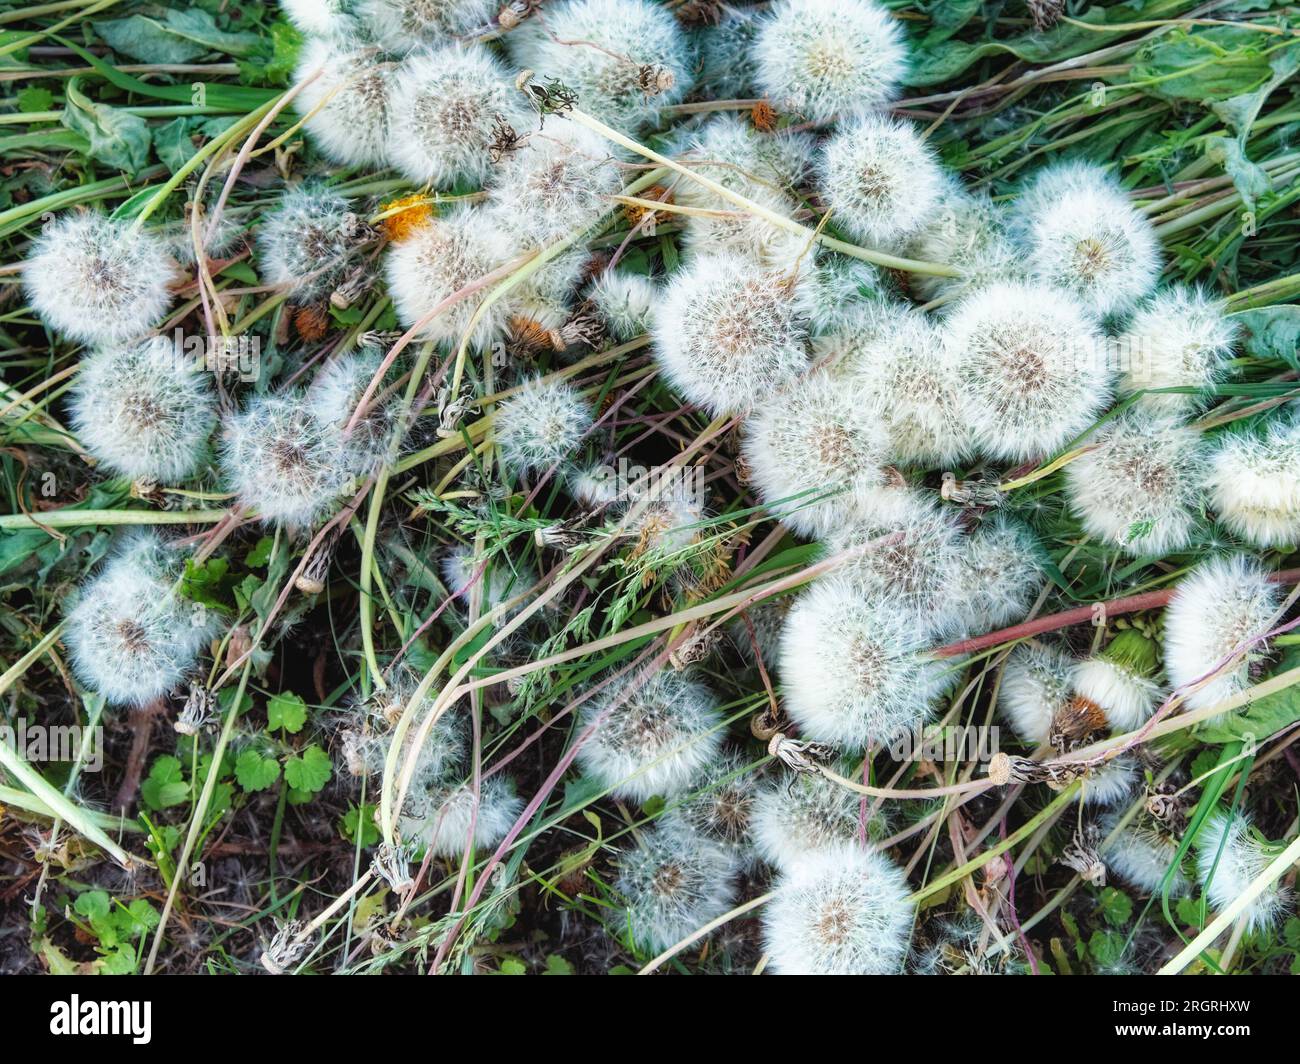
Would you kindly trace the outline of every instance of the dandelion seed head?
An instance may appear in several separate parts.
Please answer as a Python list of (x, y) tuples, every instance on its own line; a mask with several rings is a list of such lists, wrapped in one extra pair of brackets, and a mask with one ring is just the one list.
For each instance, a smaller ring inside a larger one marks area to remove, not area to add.
[[(855, 841), (859, 820), (859, 798), (854, 792), (815, 772), (798, 774), (793, 780), (782, 774), (759, 789), (751, 816), (755, 849), (762, 859), (779, 870), (788, 871), (796, 867), (812, 853)], [(839, 765), (840, 774), (852, 774), (851, 765)]]
[(501, 228), (529, 247), (542, 246), (592, 226), (611, 205), (608, 197), (620, 191), (622, 180), (606, 141), (596, 133), (572, 123), (552, 123), (534, 132), (522, 146), (506, 155), (494, 168), (489, 185), (489, 216)]
[(1022, 281), (1025, 273), (1021, 254), (1011, 239), (1004, 210), (986, 195), (964, 191), (958, 180), (947, 179), (938, 202), (907, 245), (907, 254), (917, 260), (949, 265), (959, 270), (963, 276), (956, 278), (919, 274), (911, 275), (910, 282), (919, 299), (927, 301), (961, 292), (973, 292), (995, 282)]
[[(515, 242), (485, 214), (472, 208), (453, 211), (422, 226), (407, 239), (389, 248), (385, 266), (389, 292), (402, 324), (408, 328), (425, 319), (452, 296), (508, 263), (518, 252)], [(437, 342), (459, 343), (487, 293), (479, 291), (444, 308), (420, 329), (420, 338)], [(486, 310), (471, 334), (471, 344), (484, 347), (501, 334), (511, 313), (510, 300), (499, 300)]]
[(595, 280), (588, 291), (587, 297), (593, 305), (601, 321), (612, 336), (623, 343), (649, 332), (652, 323), (654, 307), (659, 297), (658, 286), (647, 276), (606, 269)]
[(1160, 556), (1187, 548), (1197, 529), (1208, 455), (1199, 431), (1131, 409), (1087, 442), (1095, 446), (1066, 467), (1066, 497), (1089, 533), (1135, 556)]
[[(1177, 862), (1178, 841), (1152, 823), (1142, 820), (1123, 827), (1113, 841), (1100, 847), (1100, 854), (1106, 865), (1108, 873), (1148, 895), (1160, 894), (1166, 874), (1171, 867), (1175, 869), (1170, 879), (1170, 897), (1180, 897), (1186, 894), (1189, 886), (1188, 878)], [(1118, 821), (1118, 813), (1112, 813), (1101, 819), (1102, 835), (1109, 835)]]
[[(1180, 580), (1164, 613), (1164, 663), (1168, 680), (1178, 690), (1206, 675), (1245, 641), (1266, 633), (1280, 605), (1280, 594), (1259, 562), (1245, 555), (1233, 555), (1207, 560)], [(1249, 661), (1258, 659), (1260, 651), (1256, 646), (1241, 663), (1185, 695), (1185, 704), (1191, 709), (1207, 708), (1243, 691), (1249, 684)]]
[(758, 405), (746, 423), (742, 453), (749, 471), (750, 482), (775, 516), (796, 533), (815, 539), (829, 534), (848, 520), (875, 512), (878, 496), (886, 482), (883, 466), (886, 437), (864, 396), (824, 371), (814, 371)]
[(1300, 543), (1300, 406), (1281, 412), (1260, 425), (1226, 433), (1216, 442), (1206, 478), (1206, 488), (1221, 522), (1238, 537), (1258, 548), (1286, 547)]
[(865, 597), (860, 589), (843, 578), (821, 579), (800, 597), (788, 613), (782, 639), (781, 674), (785, 689), (786, 710), (806, 737), (860, 751), (869, 744), (885, 744), (928, 720), (933, 700), (947, 686), (942, 664), (921, 657), (930, 644), (920, 621)]
[(368, 35), (384, 50), (401, 54), (424, 47), (442, 45), (447, 37), (460, 36), (489, 25), (499, 6), (494, 0), (359, 0), (355, 8), (357, 16)]
[[(1240, 330), (1224, 313), (1224, 303), (1201, 290), (1177, 285), (1156, 293), (1136, 311), (1123, 337), (1127, 364), (1120, 376), (1121, 393), (1172, 387), (1210, 388), (1225, 378), (1227, 363)], [(1140, 396), (1139, 406), (1170, 415), (1188, 414), (1204, 405), (1204, 400), (1193, 394), (1147, 394)]]
[(278, 206), (260, 224), (258, 234), (259, 263), (263, 281), (290, 292), (299, 300), (306, 301), (329, 294), (341, 278), (354, 254), (360, 225), (347, 200), (336, 192), (318, 184), (305, 184), (285, 190)]
[(673, 386), (689, 401), (702, 405), (714, 414), (747, 412), (760, 399), (794, 380), (807, 367), (805, 320), (809, 306), (805, 285), (787, 272), (763, 269), (735, 255), (700, 257), (691, 266), (677, 273), (656, 309), (654, 334), (659, 361)]
[(998, 695), (998, 709), (1020, 741), (1031, 747), (1038, 747), (1048, 742), (1053, 719), (1071, 698), (1071, 683), (1076, 663), (1066, 652), (1052, 645), (1035, 642), (1018, 644), (1010, 654), (1004, 668)]
[(615, 888), (627, 901), (627, 920), (634, 942), (655, 951), (664, 950), (724, 913), (733, 905), (735, 864), (725, 851), (694, 833), (669, 826), (656, 826), (642, 833), (641, 843), (620, 853)]
[[(296, 78), (304, 84), (294, 101), (295, 108), (306, 120), (306, 129), (316, 147), (329, 161), (344, 166), (380, 167), (387, 164), (393, 91), (397, 80), (391, 62), (371, 47), (353, 47), (336, 39), (309, 37), (300, 55)], [(307, 80), (318, 68), (322, 71), (315, 79)]]
[(84, 357), (71, 394), (72, 424), (80, 442), (107, 468), (126, 477), (172, 483), (190, 477), (203, 461), (217, 412), (209, 375), (178, 354), (169, 338), (156, 337), (124, 347), (103, 347)]
[[(1196, 834), (1196, 873), (1212, 908), (1222, 912), (1236, 902), (1265, 871), (1272, 859), (1252, 832), (1250, 819), (1245, 815), (1220, 808), (1212, 812)], [(1274, 925), (1289, 901), (1289, 892), (1274, 882), (1240, 911), (1249, 932), (1266, 930)]]
[(1045, 553), (1037, 538), (1023, 522), (1002, 514), (987, 520), (964, 541), (964, 548), (958, 568), (958, 589), (955, 599), (963, 615), (965, 629), (973, 633), (997, 629), (1023, 619), (1042, 588), (1044, 577), (1042, 561)]
[(782, 110), (796, 113), (813, 122), (825, 122), (867, 114), (897, 98), (899, 86), (907, 73), (908, 57), (904, 34), (885, 8), (871, 0), (778, 0), (769, 10), (754, 46), (759, 90)]
[(228, 420), (220, 459), (226, 485), (237, 495), (241, 504), (255, 511), (261, 520), (295, 530), (310, 528), (333, 507), (350, 482), (340, 428), (320, 422), (300, 393), (254, 397), (242, 412)]
[(765, 944), (773, 974), (868, 975), (901, 972), (915, 908), (909, 900), (906, 877), (885, 855), (847, 843), (810, 853), (779, 877), (773, 899), (763, 910)]
[(760, 785), (757, 772), (747, 770), (750, 759), (734, 751), (726, 751), (705, 768), (690, 793), (663, 816), (662, 823), (666, 826), (679, 826), (716, 845), (739, 863), (746, 863), (753, 844), (752, 823)]
[[(376, 349), (367, 349), (333, 358), (320, 369), (306, 393), (306, 402), (321, 425), (342, 430), (350, 421), (368, 387), (382, 364), (382, 358)], [(342, 442), (343, 459), (349, 471), (355, 476), (367, 476), (382, 466), (388, 455), (396, 428), (397, 404), (382, 401), (382, 381), (371, 400), (371, 407)]]
[(140, 339), (155, 327), (173, 301), (171, 287), (181, 276), (164, 240), (151, 232), (134, 230), (129, 222), (115, 220), (94, 211), (67, 211), (45, 224), (22, 267), (23, 284), (31, 307), (48, 327), (77, 342), (115, 346)]
[(495, 437), (503, 460), (510, 469), (543, 473), (569, 456), (580, 444), (593, 422), (590, 406), (578, 391), (566, 381), (537, 378), (527, 381), (518, 393), (499, 406), (494, 421)]
[(934, 154), (912, 125), (879, 115), (871, 115), (840, 126), (823, 145), (820, 169), (821, 187), (834, 224), (858, 241), (877, 248), (896, 247), (919, 229), (933, 213), (945, 189), (944, 177)]
[(1158, 240), (1150, 223), (1133, 208), (1126, 193), (1102, 168), (1087, 164), (1067, 163), (1049, 167), (1030, 183), (1017, 204), (1018, 226), (1031, 272), (1042, 281), (1069, 294), (1098, 316), (1126, 313), (1154, 288), (1161, 266)]
[(615, 796), (641, 803), (655, 795), (673, 797), (696, 784), (707, 766), (717, 760), (721, 742), (719, 727), (722, 719), (712, 692), (702, 684), (673, 672), (660, 671), (643, 683), (637, 675), (624, 682), (639, 686), (628, 696), (627, 687), (614, 684), (582, 706), (580, 732), (600, 719), (593, 733), (578, 749), (577, 759), (584, 772), (612, 791)]
[[(547, 7), (544, 20), (530, 19), (506, 36), (506, 45), (517, 68), (535, 71), (541, 77), (556, 77), (578, 95), (578, 108), (629, 134), (657, 122), (662, 107), (679, 102), (691, 86), (694, 58), (684, 31), (668, 9), (649, 0), (563, 0)], [(644, 89), (641, 68), (657, 68), (666, 74), (667, 87), (651, 95)]]
[(415, 812), (406, 812), (399, 821), (399, 832), (405, 840), (417, 840), (436, 856), (459, 858), (470, 844), (479, 851), (496, 847), (521, 813), (523, 805), (508, 777), (500, 773), (482, 779), (477, 799), (471, 782), (448, 779), (430, 786), (413, 805)]
[(394, 73), (390, 107), (391, 125), (389, 152), (394, 166), (412, 182), (446, 188), (459, 179), (481, 186), (493, 171), (489, 150), (499, 118), (521, 132), (527, 119), (499, 61), (482, 45), (452, 44), (408, 57)]
[(83, 585), (67, 615), (64, 637), (71, 654), (72, 667), (83, 684), (116, 705), (141, 705), (161, 697), (179, 685), (216, 629), (218, 612), (178, 598), (173, 586), (180, 573), (180, 563), (153, 531), (141, 531), (126, 537), (98, 574)]
[(1000, 282), (967, 296), (947, 319), (947, 336), (960, 358), (959, 381), (966, 399), (966, 414), (980, 446), (990, 457), (1018, 461), (1048, 455), (1090, 426), (1110, 400), (1110, 375), (1101, 354), (1095, 324), (1065, 295), (1041, 286)]
[(1128, 757), (1118, 757), (1088, 771), (1083, 778), (1083, 787), (1080, 793), (1080, 802), (1086, 806), (1108, 807), (1130, 798), (1140, 782), (1141, 776), (1136, 763)]

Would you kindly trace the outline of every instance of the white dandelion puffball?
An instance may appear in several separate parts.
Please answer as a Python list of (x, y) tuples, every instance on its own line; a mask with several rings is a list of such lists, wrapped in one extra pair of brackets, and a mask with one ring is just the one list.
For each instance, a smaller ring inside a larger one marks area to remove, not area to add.
[(704, 685), (673, 672), (660, 671), (643, 683), (640, 674), (609, 688), (583, 705), (580, 726), (582, 730), (599, 720), (594, 731), (578, 749), (577, 759), (583, 770), (618, 797), (641, 803), (655, 795), (673, 797), (694, 784), (709, 765), (717, 760), (720, 749), (722, 719), (712, 693)]
[(72, 425), (82, 445), (111, 471), (138, 480), (177, 482), (193, 474), (206, 456), (208, 439), (216, 419), (216, 405), (209, 375), (191, 359), (183, 358), (168, 338), (156, 337), (129, 347), (103, 347), (82, 359), (72, 392)]
[(1016, 646), (1007, 658), (998, 692), (998, 710), (1010, 725), (1017, 738), (1027, 746), (1037, 747), (1048, 743), (1054, 717), (1071, 700), (1073, 672), (1077, 662), (1056, 646), (1027, 641)]
[(301, 394), (258, 397), (227, 423), (221, 458), (225, 484), (238, 495), (241, 504), (254, 510), (261, 520), (281, 524), (290, 530), (309, 529), (333, 506), (350, 482), (343, 451), (342, 435), (338, 427), (321, 423)]
[(808, 855), (778, 879), (774, 899), (763, 908), (764, 944), (770, 957), (769, 970), (778, 975), (880, 975), (901, 972), (914, 912), (904, 873), (882, 854), (847, 843)]
[(612, 336), (620, 342), (627, 342), (648, 332), (652, 324), (654, 308), (659, 296), (658, 286), (647, 276), (606, 269), (597, 277), (588, 290), (587, 296), (601, 322)]
[(966, 397), (966, 413), (982, 450), (992, 458), (1020, 461), (1049, 455), (1090, 426), (1110, 400), (1110, 376), (1095, 324), (1067, 296), (1042, 286), (1000, 283), (971, 294), (953, 310), (947, 322), (949, 341), (961, 357), (959, 381)]
[(526, 119), (517, 101), (521, 98), (509, 83), (504, 68), (483, 45), (452, 45), (408, 57), (395, 72), (392, 94), (389, 154), (394, 166), (413, 182), (445, 188), (461, 178), (481, 187), (493, 169), (489, 151), (499, 121), (522, 133)]
[(737, 256), (701, 256), (688, 268), (677, 272), (656, 309), (654, 333), (658, 358), (672, 386), (691, 402), (699, 404), (715, 414), (745, 412), (779, 388), (789, 384), (806, 369), (808, 361), (804, 323), (809, 308), (805, 285), (787, 272), (762, 268)]
[[(789, 871), (814, 852), (854, 841), (858, 834), (860, 806), (859, 795), (819, 773), (799, 773), (792, 781), (787, 775), (778, 776), (760, 790), (756, 798), (751, 819), (754, 844), (759, 857), (779, 870)], [(853, 776), (853, 767), (843, 764), (838, 767), (842, 775)]]
[(489, 215), (501, 228), (529, 247), (544, 245), (580, 233), (595, 224), (612, 205), (608, 197), (620, 191), (622, 179), (606, 141), (596, 133), (573, 123), (553, 123), (533, 132), (522, 146), (506, 154), (493, 170), (489, 185)]
[[(1225, 314), (1225, 303), (1200, 290), (1175, 285), (1157, 293), (1137, 310), (1122, 337), (1120, 391), (1127, 394), (1150, 389), (1181, 387), (1207, 390), (1220, 382), (1226, 375), (1228, 361), (1240, 330)], [(1139, 405), (1168, 414), (1187, 414), (1204, 405), (1204, 400), (1194, 393), (1147, 393), (1138, 398)]]
[(860, 751), (869, 744), (885, 744), (927, 722), (933, 701), (946, 686), (945, 665), (921, 656), (930, 646), (923, 626), (905, 613), (898, 613), (868, 599), (848, 581), (834, 577), (818, 580), (790, 609), (782, 637), (781, 670), (787, 711), (806, 737)]
[(443, 44), (449, 36), (467, 35), (470, 31), (489, 27), (499, 6), (494, 0), (360, 0), (355, 6), (357, 16), (366, 32), (386, 51), (404, 53), (423, 47)]
[(1139, 411), (1127, 411), (1089, 441), (1093, 448), (1066, 466), (1066, 497), (1089, 533), (1133, 556), (1160, 556), (1188, 548), (1198, 527), (1208, 455), (1200, 432)]
[[(486, 579), (486, 590), (483, 596), (483, 612), (495, 610), (536, 583), (536, 574), (526, 563), (501, 555), (488, 559), (476, 557), (470, 545), (460, 545), (446, 552), (442, 559), (440, 569), (448, 594), (454, 596), (461, 603), (468, 603), (471, 591)], [(508, 610), (503, 611), (494, 621), (499, 627), (515, 615), (527, 602), (521, 601)]]
[(563, 0), (547, 7), (544, 19), (530, 18), (506, 36), (505, 44), (517, 69), (534, 71), (540, 78), (556, 78), (578, 95), (577, 108), (627, 133), (656, 123), (662, 107), (678, 103), (690, 86), (694, 61), (685, 33), (667, 8), (649, 0)]
[(660, 821), (666, 826), (679, 826), (716, 845), (739, 861), (745, 860), (752, 845), (752, 825), (759, 788), (758, 773), (750, 768), (748, 759), (733, 751), (727, 751), (706, 767), (691, 793), (672, 806)]
[[(471, 208), (454, 211), (433, 220), (389, 249), (385, 268), (389, 291), (401, 323), (408, 328), (423, 320), (420, 338), (437, 342), (460, 343), (487, 291), (482, 290), (438, 310), (448, 299), (508, 263), (517, 252), (512, 240), (483, 213)], [(498, 300), (485, 312), (471, 334), (471, 343), (484, 347), (502, 332), (510, 312), (508, 300)]]
[[(870, 299), (847, 299), (835, 321), (818, 321), (819, 314), (814, 310), (813, 324), (817, 326), (812, 344), (814, 363), (836, 371), (847, 373), (866, 368), (867, 360), (861, 355), (861, 348), (881, 344), (879, 354), (887, 354), (892, 347), (885, 339), (909, 327), (909, 319), (925, 322), (925, 318), (900, 300), (883, 297)], [(813, 299), (814, 304), (822, 302), (822, 296)], [(820, 280), (817, 287), (823, 287), (827, 282)]]
[(886, 117), (871, 115), (840, 126), (823, 145), (819, 178), (827, 207), (831, 212), (831, 224), (860, 242), (879, 247), (895, 247), (920, 228), (932, 214), (946, 186), (937, 158), (912, 125)]
[[(1260, 878), (1273, 859), (1252, 831), (1250, 819), (1243, 814), (1219, 808), (1209, 815), (1196, 834), (1196, 874), (1210, 905), (1220, 912), (1238, 900), (1256, 880)], [(1289, 893), (1275, 881), (1241, 911), (1249, 931), (1253, 932), (1270, 928), (1289, 902)]]
[(635, 943), (654, 951), (663, 951), (729, 910), (733, 905), (735, 863), (722, 849), (692, 833), (665, 824), (641, 833), (640, 844), (620, 853), (617, 863), (619, 873), (614, 889), (627, 901), (626, 924)]
[[(1177, 863), (1178, 840), (1153, 825), (1140, 823), (1123, 827), (1114, 840), (1101, 846), (1099, 852), (1109, 872), (1120, 880), (1149, 895), (1157, 895), (1162, 891), (1165, 878), (1169, 874), (1171, 897), (1181, 897), (1187, 893), (1189, 882), (1183, 870)], [(1112, 814), (1102, 821), (1104, 834), (1109, 835), (1113, 829), (1116, 817)]]
[(972, 454), (975, 442), (965, 419), (961, 383), (962, 351), (947, 343), (943, 334), (925, 315), (886, 304), (865, 313), (868, 327), (859, 329), (837, 369), (871, 405), (874, 413), (883, 423), (888, 434), (887, 457), (906, 467), (949, 469)]
[(928, 301), (957, 292), (974, 291), (996, 282), (1022, 280), (1025, 273), (1021, 254), (1011, 239), (1004, 208), (992, 201), (987, 194), (967, 192), (955, 178), (948, 178), (937, 204), (907, 245), (906, 253), (916, 260), (952, 266), (962, 273), (959, 278), (920, 274), (910, 275), (910, 283), (919, 299)]
[(723, 7), (716, 25), (700, 27), (695, 36), (699, 59), (699, 72), (695, 80), (695, 94), (698, 98), (716, 100), (742, 99), (754, 97), (758, 65), (753, 54), (753, 44), (762, 25), (759, 13), (749, 8)]
[(822, 123), (867, 114), (895, 100), (909, 65), (905, 37), (899, 25), (883, 6), (871, 0), (779, 0), (771, 6), (754, 46), (758, 89), (781, 110), (793, 112), (812, 122)]
[(821, 538), (857, 515), (874, 513), (877, 498), (885, 483), (883, 468), (885, 434), (864, 396), (822, 370), (801, 378), (780, 393), (760, 403), (746, 422), (742, 452), (750, 482), (773, 514), (794, 532), (812, 539)]
[(1159, 242), (1149, 221), (1133, 208), (1125, 191), (1101, 168), (1090, 164), (1065, 163), (1046, 168), (1030, 183), (1017, 204), (1018, 232), (1026, 251), (1028, 268), (1039, 280), (1063, 290), (1098, 316), (1126, 313), (1154, 288), (1161, 268)]
[[(717, 215), (687, 215), (681, 243), (687, 263), (694, 263), (697, 258), (718, 255), (735, 255), (764, 267), (794, 269), (809, 248), (809, 240), (800, 234), (776, 225), (765, 218), (738, 207), (727, 200), (710, 209), (723, 212)], [(785, 193), (760, 185), (743, 191), (751, 201), (773, 214), (789, 218), (795, 213), (796, 203)]]
[(841, 565), (839, 572), (878, 607), (899, 611), (934, 635), (951, 633), (962, 628), (962, 608), (955, 597), (965, 589), (962, 568), (967, 548), (958, 517), (952, 509), (937, 506), (926, 497), (908, 490), (881, 494), (872, 520), (840, 527), (827, 537), (827, 553), (832, 555), (852, 549), (859, 551)]
[(593, 422), (590, 405), (568, 381), (537, 378), (525, 383), (516, 395), (499, 406), (492, 425), (503, 462), (512, 470), (543, 472), (562, 461), (578, 448)]
[[(1164, 654), (1165, 671), (1171, 684), (1180, 691), (1216, 670), (1244, 643), (1266, 634), (1281, 603), (1277, 587), (1268, 580), (1266, 570), (1255, 560), (1242, 554), (1211, 559), (1181, 579), (1165, 611)], [(1259, 648), (1253, 647), (1238, 664), (1186, 694), (1186, 705), (1193, 710), (1212, 706), (1245, 690), (1249, 683), (1249, 662), (1258, 659)]]
[(152, 531), (128, 536), (98, 575), (82, 586), (67, 617), (64, 637), (71, 654), (73, 668), (81, 682), (116, 705), (141, 705), (165, 695), (181, 682), (216, 627), (216, 612), (179, 598), (173, 589), (182, 565)]
[(852, 328), (864, 307), (885, 304), (888, 283), (873, 264), (836, 252), (816, 253), (816, 264), (811, 279), (810, 289), (812, 308), (809, 325), (812, 335), (817, 338)]
[(289, 292), (298, 300), (307, 301), (327, 295), (340, 280), (354, 253), (362, 226), (360, 220), (351, 210), (348, 200), (333, 190), (313, 183), (286, 189), (277, 208), (259, 225), (258, 242), (261, 275), (265, 282)]
[(568, 466), (565, 471), (566, 485), (573, 498), (589, 510), (601, 511), (618, 501), (621, 494), (618, 474), (612, 465), (605, 464), (593, 464), (582, 466)]
[(968, 632), (991, 631), (1023, 619), (1040, 591), (1045, 578), (1042, 562), (1045, 553), (1036, 537), (1023, 522), (999, 514), (986, 521), (966, 539), (958, 570), (961, 589), (955, 599), (964, 616), (964, 627)]
[(1276, 415), (1254, 428), (1225, 433), (1217, 443), (1206, 480), (1206, 486), (1221, 522), (1241, 539), (1259, 548), (1284, 547), (1300, 544), (1300, 404), (1287, 412)]
[[(755, 129), (749, 121), (735, 113), (724, 112), (714, 116), (687, 136), (678, 160), (693, 171), (730, 190), (747, 195), (759, 187), (774, 192), (787, 192), (799, 185), (812, 169), (816, 150), (815, 142), (810, 134), (785, 132), (766, 134)], [(694, 181), (683, 180), (674, 189), (675, 200), (689, 206), (724, 209), (733, 206), (729, 201)]]
[(437, 856), (459, 858), (469, 846), (480, 851), (494, 847), (502, 840), (521, 812), (524, 802), (516, 795), (509, 779), (499, 773), (481, 780), (477, 798), (471, 782), (449, 780), (435, 784), (414, 802), (408, 802), (408, 806), (416, 811), (403, 814), (399, 827), (403, 839), (416, 840)]
[[(510, 307), (513, 319), (531, 320), (546, 330), (561, 330), (574, 315), (573, 303), (575, 292), (583, 279), (589, 256), (585, 248), (578, 246), (561, 253), (518, 284), (510, 292)], [(561, 333), (560, 342), (565, 342)]]
[(1148, 720), (1155, 711), (1163, 696), (1163, 690), (1155, 678), (1158, 671), (1158, 650), (1154, 642), (1135, 629), (1121, 630), (1100, 653), (1078, 664), (1071, 679), (1074, 693), (1101, 709), (1111, 729), (1117, 733), (1133, 731)]
[[(393, 64), (372, 47), (353, 48), (329, 39), (309, 38), (305, 44), (298, 63), (296, 78), (304, 83), (294, 102), (295, 109), (305, 118), (307, 131), (319, 151), (331, 162), (344, 166), (379, 167), (387, 163), (391, 101), (395, 81)], [(319, 67), (323, 73), (311, 80), (305, 80)]]
[(47, 326), (73, 340), (93, 344), (124, 344), (141, 338), (154, 329), (173, 301), (171, 286), (180, 280), (180, 272), (164, 241), (150, 232), (135, 230), (128, 221), (116, 221), (96, 211), (63, 212), (43, 227), (22, 267), (23, 284), (29, 304)]
[[(382, 363), (378, 349), (368, 348), (331, 359), (316, 375), (306, 393), (306, 399), (312, 413), (321, 424), (341, 431), (347, 426)], [(354, 475), (365, 476), (381, 467), (387, 459), (397, 426), (397, 404), (379, 399), (383, 386), (382, 381), (370, 401), (370, 408), (342, 441), (343, 460)]]
[[(420, 813), (420, 798), (437, 785), (466, 770), (470, 744), (469, 712), (466, 703), (459, 703), (445, 710), (432, 725), (420, 745), (405, 807)], [(367, 745), (365, 765), (373, 775), (383, 771), (392, 738), (391, 729), (399, 720), (418, 689), (420, 677), (407, 667), (398, 669), (385, 690), (373, 692), (360, 708), (367, 726), (376, 741)], [(436, 705), (436, 693), (423, 696), (414, 708), (414, 715), (400, 756), (402, 764), (413, 748), (416, 734)]]
[(292, 24), (306, 35), (310, 36), (341, 38), (359, 33), (360, 25), (356, 16), (356, 0), (280, 0), (280, 7)]
[(1079, 798), (1080, 803), (1087, 806), (1108, 807), (1130, 798), (1141, 780), (1141, 774), (1135, 762), (1128, 757), (1119, 757), (1088, 770), (1083, 777), (1083, 783)]

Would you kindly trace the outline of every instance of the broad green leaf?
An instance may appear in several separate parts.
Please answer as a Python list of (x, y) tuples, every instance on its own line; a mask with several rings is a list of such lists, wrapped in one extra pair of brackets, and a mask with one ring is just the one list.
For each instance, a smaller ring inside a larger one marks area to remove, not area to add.
[(104, 164), (133, 175), (143, 169), (148, 159), (151, 142), (151, 132), (144, 119), (108, 105), (94, 102), (78, 91), (74, 80), (67, 86), (66, 105), (61, 116), (62, 125), (85, 137), (89, 144), (89, 155)]
[(204, 10), (192, 8), (168, 9), (160, 19), (138, 14), (123, 18), (94, 23), (95, 30), (115, 51), (146, 63), (171, 64), (187, 63), (210, 52), (223, 52), (237, 56), (249, 54), (258, 44), (259, 36), (251, 33), (229, 33), (218, 29), (212, 15)]
[(267, 703), (268, 730), (273, 731), (282, 728), (286, 731), (295, 734), (302, 730), (307, 718), (307, 707), (305, 701), (293, 691), (275, 694)]
[[(1244, 709), (1229, 713), (1222, 721), (1203, 726), (1196, 731), (1197, 738), (1209, 743), (1224, 743), (1242, 740), (1252, 735), (1257, 743), (1300, 720), (1300, 684), (1296, 684), (1258, 700)], [(1279, 674), (1300, 665), (1300, 647), (1295, 647), (1285, 653), (1273, 673)]]
[(328, 782), (332, 773), (332, 767), (328, 756), (319, 746), (311, 745), (304, 750), (301, 755), (290, 758), (285, 767), (285, 778), (289, 785), (297, 790), (315, 793), (320, 791)]
[(279, 778), (280, 768), (278, 761), (263, 756), (252, 748), (243, 750), (236, 759), (235, 770), (236, 780), (245, 791), (254, 792), (265, 790)]
[(1283, 304), (1237, 312), (1229, 316), (1242, 327), (1244, 333), (1243, 344), (1245, 351), (1254, 357), (1266, 360), (1280, 360), (1300, 370), (1300, 304)]

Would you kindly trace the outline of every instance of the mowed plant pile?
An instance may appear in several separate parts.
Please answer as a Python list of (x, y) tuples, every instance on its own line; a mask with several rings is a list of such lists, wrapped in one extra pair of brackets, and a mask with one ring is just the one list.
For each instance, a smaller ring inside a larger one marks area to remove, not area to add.
[(1294, 879), (1300, 848), (1300, 305), (1300, 108), (1295, 10), (1263, 0), (1146, 3), (611, 0), (315, 0), (167, 4), (74, 0), (0, 12), (0, 433), (0, 646), (0, 969), (8, 971), (310, 973), (1274, 973), (1300, 970)]

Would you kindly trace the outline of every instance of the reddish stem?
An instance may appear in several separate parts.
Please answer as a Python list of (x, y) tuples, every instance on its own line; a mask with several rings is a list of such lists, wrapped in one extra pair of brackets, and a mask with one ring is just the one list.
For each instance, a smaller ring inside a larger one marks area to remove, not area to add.
[[(1177, 588), (1168, 588), (1158, 591), (1148, 592), (1084, 606), (1042, 617), (984, 635), (956, 642), (931, 651), (934, 657), (943, 658), (978, 652), (990, 647), (1060, 629), (1091, 620), (1099, 611), (1103, 617), (1115, 616), (1166, 606)], [(1269, 580), (1274, 583), (1289, 584), (1300, 582), (1300, 568), (1278, 571), (1270, 575)]]

